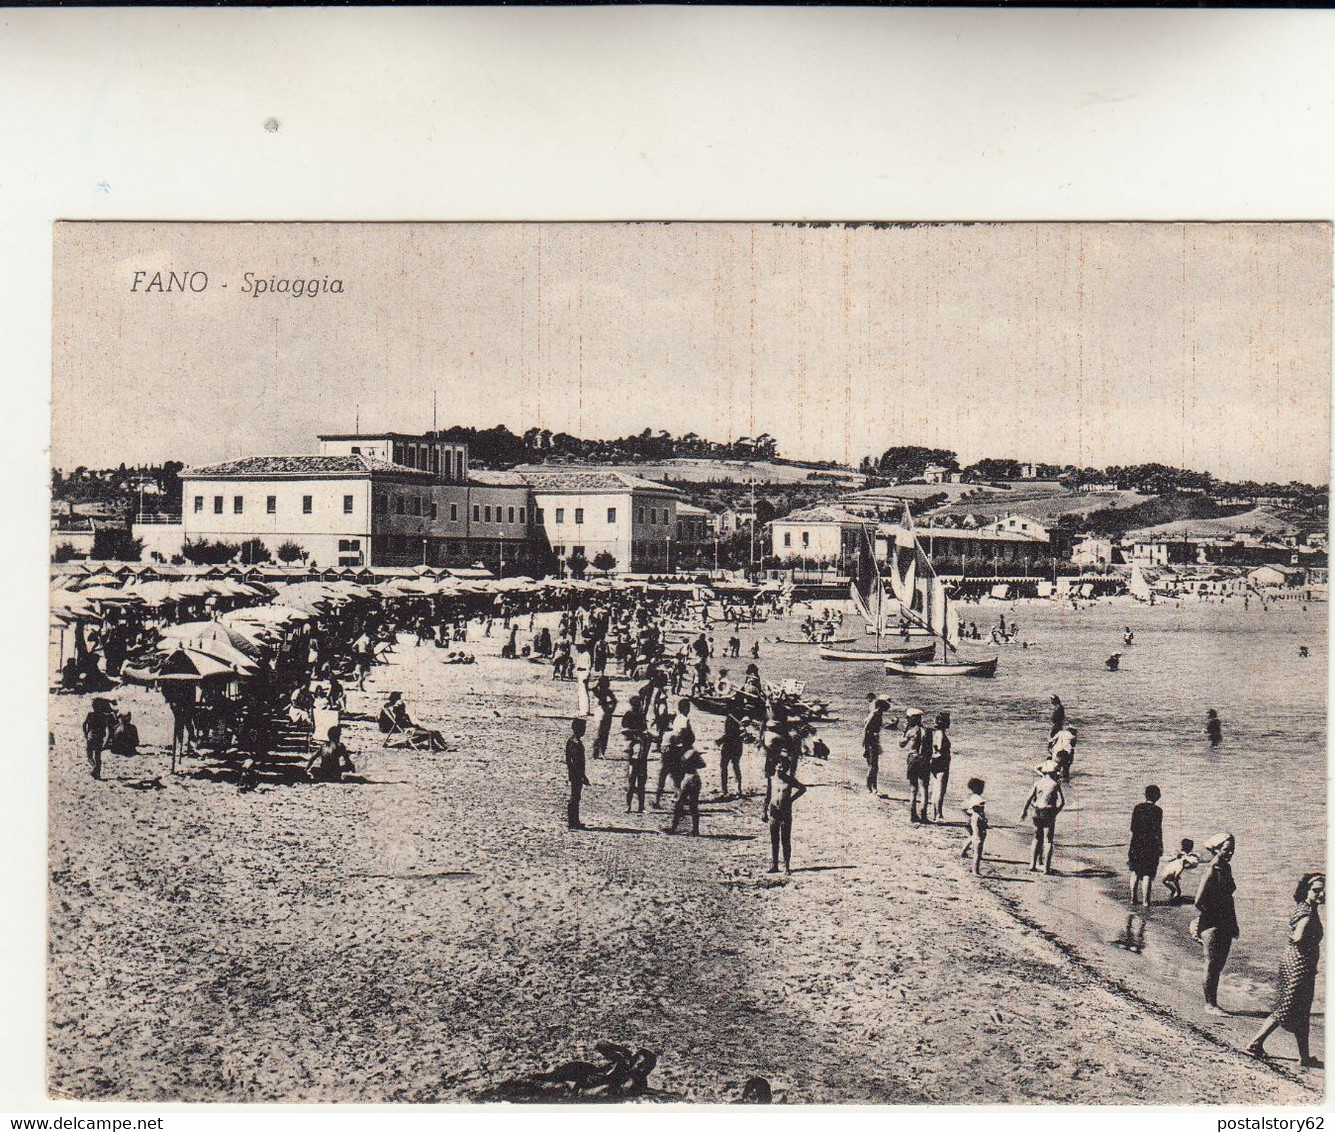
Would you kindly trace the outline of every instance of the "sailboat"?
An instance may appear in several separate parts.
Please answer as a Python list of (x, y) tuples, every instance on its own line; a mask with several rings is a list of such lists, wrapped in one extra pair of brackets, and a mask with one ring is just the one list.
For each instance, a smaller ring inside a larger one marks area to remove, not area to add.
[[(893, 629), (887, 626), (887, 600), (884, 583), (867, 528), (863, 527), (865, 546), (861, 548), (854, 576), (850, 583), (850, 599), (856, 612), (867, 623), (867, 631), (876, 635), (876, 649), (842, 649), (822, 645), (817, 652), (822, 660), (844, 662), (882, 662), (929, 659), (934, 653), (935, 643), (920, 641), (911, 644), (909, 638), (931, 636), (930, 631), (916, 625)], [(894, 587), (902, 615), (902, 600), (898, 597), (904, 585), (897, 572), (898, 564), (892, 564)], [(898, 639), (899, 643), (891, 646), (890, 641)]]
[(951, 618), (949, 608), (949, 594), (945, 585), (936, 574), (914, 531), (911, 516), (905, 508), (905, 527), (913, 536), (913, 562), (900, 577), (906, 591), (900, 597), (902, 611), (922, 624), (922, 619), (913, 607), (918, 603), (925, 618), (925, 626), (942, 646), (940, 660), (936, 659), (936, 644), (931, 645), (931, 653), (925, 657), (886, 659), (885, 670), (887, 674), (909, 676), (963, 676), (990, 677), (995, 675), (998, 662), (997, 655), (981, 659), (965, 659), (958, 651), (958, 626)]

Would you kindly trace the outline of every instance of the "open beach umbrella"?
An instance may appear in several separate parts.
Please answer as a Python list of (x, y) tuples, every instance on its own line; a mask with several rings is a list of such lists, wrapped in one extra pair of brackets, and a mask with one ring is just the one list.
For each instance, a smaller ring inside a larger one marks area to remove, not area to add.
[(96, 610), (82, 595), (73, 591), (61, 590), (53, 593), (51, 599), (51, 612), (53, 616), (65, 622), (69, 622), (83, 618), (93, 618), (97, 616)]
[(89, 576), (77, 579), (72, 588), (82, 590), (98, 586), (117, 588), (121, 586), (125, 579), (107, 570), (100, 570)]
[(189, 647), (197, 647), (206, 652), (212, 652), (212, 646), (221, 644), (238, 651), (253, 659), (258, 658), (263, 650), (253, 641), (234, 629), (218, 620), (182, 623), (165, 627), (160, 631), (163, 641), (175, 641)]
[(143, 599), (132, 593), (127, 593), (120, 589), (107, 586), (94, 586), (76, 591), (80, 597), (89, 602), (103, 604), (142, 604)]

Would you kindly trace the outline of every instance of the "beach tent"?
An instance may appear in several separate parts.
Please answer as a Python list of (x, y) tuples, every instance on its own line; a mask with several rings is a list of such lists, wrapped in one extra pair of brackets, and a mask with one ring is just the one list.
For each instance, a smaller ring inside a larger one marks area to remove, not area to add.
[(1092, 596), (1094, 591), (1094, 587), (1092, 583), (1082, 583), (1078, 588), (1078, 593), (1080, 597), (1088, 598)]
[(1010, 589), (1009, 585), (1003, 584), (998, 584), (991, 587), (990, 592), (990, 596), (995, 599), (1004, 600), (1009, 597)]

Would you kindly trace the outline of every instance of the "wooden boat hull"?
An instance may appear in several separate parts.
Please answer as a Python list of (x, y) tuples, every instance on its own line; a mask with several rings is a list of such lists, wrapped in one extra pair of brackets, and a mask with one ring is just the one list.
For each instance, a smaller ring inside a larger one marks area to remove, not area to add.
[(820, 658), (827, 661), (846, 662), (872, 661), (885, 662), (929, 660), (935, 651), (935, 643), (922, 646), (881, 651), (836, 649), (823, 646), (819, 649)]
[(998, 661), (996, 657), (986, 660), (969, 662), (889, 661), (885, 662), (885, 670), (887, 674), (906, 676), (995, 677)]
[(825, 646), (847, 644), (854, 643), (858, 638), (852, 636), (831, 638), (827, 640), (814, 640), (806, 638), (797, 638), (777, 636), (774, 639), (776, 643), (791, 645), (807, 645), (811, 646), (818, 645)]
[[(918, 626), (910, 626), (907, 631), (908, 638), (929, 638), (935, 636), (930, 629)], [(879, 636), (887, 640), (903, 637), (903, 630), (896, 628), (883, 628)], [(867, 625), (864, 632), (868, 635), (876, 635), (876, 629), (874, 625)]]

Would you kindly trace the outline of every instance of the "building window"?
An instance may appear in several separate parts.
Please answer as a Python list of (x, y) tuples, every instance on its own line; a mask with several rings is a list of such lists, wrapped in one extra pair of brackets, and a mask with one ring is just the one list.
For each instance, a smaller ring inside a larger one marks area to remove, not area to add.
[(382, 514), (387, 514), (389, 509), (389, 496), (381, 494), (376, 496), (376, 511)]
[(564, 545), (557, 545), (552, 548), (555, 556), (562, 559), (565, 555), (565, 549)]
[(582, 525), (584, 520), (584, 508), (576, 508), (574, 514), (574, 521), (576, 525)]
[(401, 496), (395, 496), (395, 513), (401, 515), (406, 514), (405, 499)]
[(458, 508), (457, 504), (450, 504), (450, 522), (458, 522)]
[(643, 508), (636, 508), (636, 523), (642, 525), (644, 522), (644, 512)]
[(515, 521), (515, 510), (513, 507), (509, 507), (507, 511), (507, 521), (512, 525)]
[(607, 509), (607, 522), (614, 525), (617, 521), (617, 510), (614, 506)]
[(411, 512), (413, 516), (418, 517), (422, 515), (422, 498), (414, 495), (411, 499)]
[(485, 521), (489, 523), (492, 519), (492, 509), (490, 505), (485, 507)]
[(438, 502), (432, 501), (430, 505), (430, 517), (434, 522), (438, 517)]
[(481, 510), (479, 505), (474, 504), (472, 510), (472, 518), (474, 522), (480, 521), (480, 512)]
[(203, 510), (204, 500), (203, 496), (198, 495), (194, 497), (194, 511), (200, 514)]
[(354, 455), (361, 455), (361, 446), (353, 446), (351, 449), (351, 453)]
[(557, 508), (555, 512), (555, 522), (558, 524), (563, 524), (565, 520), (565, 512), (564, 508)]
[(543, 524), (545, 520), (544, 517), (544, 510), (541, 508), (535, 508), (535, 522), (538, 524)]
[(352, 514), (354, 507), (354, 496), (346, 493), (343, 497), (343, 514)]
[(802, 531), (802, 546), (805, 548), (809, 547), (810, 541), (810, 536), (808, 531)]
[(266, 514), (276, 514), (277, 506), (277, 501), (276, 496), (271, 495), (266, 497)]
[(302, 514), (311, 514), (313, 509), (313, 497), (309, 495), (304, 495), (302, 498)]
[(360, 539), (340, 539), (338, 543), (338, 550), (341, 552), (356, 552), (360, 550)]
[(223, 514), (223, 496), (218, 495), (214, 497), (214, 505), (213, 509), (215, 514)]
[(649, 512), (649, 521), (650, 525), (656, 525), (658, 520), (657, 517), (657, 510), (651, 508)]
[(791, 532), (785, 532), (783, 536), (783, 544), (785, 548), (790, 548), (792, 544), (792, 537)]
[(677, 528), (678, 538), (680, 539), (684, 537), (684, 520), (678, 518), (677, 523)]

